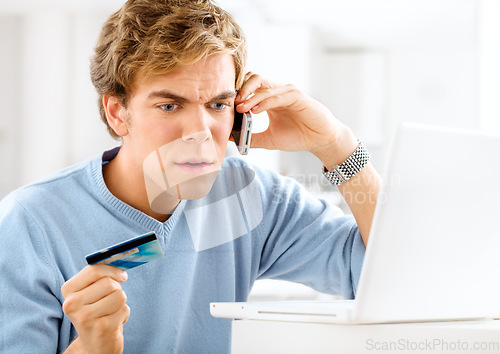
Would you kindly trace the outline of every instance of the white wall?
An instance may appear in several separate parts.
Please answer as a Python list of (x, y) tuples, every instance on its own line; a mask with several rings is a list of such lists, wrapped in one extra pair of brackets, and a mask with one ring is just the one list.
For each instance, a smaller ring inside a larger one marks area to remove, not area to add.
[(0, 44), (3, 49), (0, 59), (0, 103), (3, 108), (0, 118), (0, 162), (2, 166), (0, 181), (0, 197), (12, 189), (33, 181), (100, 152), (104, 149), (116, 145), (106, 132), (105, 125), (100, 122), (97, 106), (97, 96), (89, 78), (89, 61), (100, 27), (107, 16), (106, 12), (85, 12), (77, 13), (65, 10), (49, 10), (37, 9), (36, 12), (26, 11), (4, 14), (0, 21)]
[(0, 52), (0, 163), (0, 198), (4, 194), (11, 188), (17, 185), (20, 178), (20, 172), (16, 165), (19, 158), (19, 150), (21, 145), (18, 138), (20, 128), (19, 124), (20, 98), (18, 94), (19, 90), (19, 83), (20, 67), (18, 58), (20, 57), (20, 49), (17, 44), (20, 40), (20, 29), (21, 31), (20, 19), (14, 16), (10, 16), (0, 15), (0, 48), (3, 48)]
[(317, 12), (331, 14), (331, 23), (323, 26), (315, 26), (311, 80), (312, 94), (331, 109), (337, 117), (350, 126), (372, 153), (372, 161), (379, 170), (383, 171), (386, 161), (388, 142), (395, 126), (402, 121), (477, 129), (482, 128), (484, 124), (480, 108), (480, 54), (477, 27), (481, 20), (478, 9), (478, 3), (472, 0), (450, 1), (360, 1), (347, 2), (330, 2), (327, 11), (316, 8)]
[(479, 4), (479, 14), (480, 18), (479, 27), (479, 39), (481, 63), (481, 88), (480, 86), (482, 116), (483, 118), (482, 125), (485, 130), (500, 134), (500, 106), (499, 102), (500, 96), (500, 8), (500, 1), (494, 0), (482, 0)]
[(70, 121), (69, 114), (68, 86), (70, 82), (71, 54), (67, 47), (71, 41), (70, 32), (70, 18), (63, 13), (39, 11), (41, 12), (28, 14), (21, 20), (21, 54), (19, 58), (21, 65), (19, 115), (21, 147), (19, 153), (18, 166), (22, 184), (27, 183), (34, 179), (49, 174), (67, 163), (69, 158), (66, 147), (70, 138), (67, 133)]

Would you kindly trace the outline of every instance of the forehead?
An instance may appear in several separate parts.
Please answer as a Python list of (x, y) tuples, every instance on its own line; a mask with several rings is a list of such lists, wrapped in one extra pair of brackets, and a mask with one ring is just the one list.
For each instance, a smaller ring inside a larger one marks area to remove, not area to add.
[(235, 69), (233, 57), (229, 54), (220, 54), (206, 57), (193, 64), (181, 65), (170, 73), (152, 76), (147, 76), (142, 73), (138, 73), (134, 85), (132, 96), (146, 97), (152, 92), (162, 90), (167, 90), (175, 92), (183, 96), (194, 100), (207, 99), (222, 92), (235, 89)]

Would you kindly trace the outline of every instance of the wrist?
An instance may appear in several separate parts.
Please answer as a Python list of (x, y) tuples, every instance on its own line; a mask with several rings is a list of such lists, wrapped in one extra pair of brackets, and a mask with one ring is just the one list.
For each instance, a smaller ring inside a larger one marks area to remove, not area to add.
[(340, 132), (336, 137), (332, 139), (330, 143), (322, 146), (314, 151), (311, 151), (322, 163), (327, 170), (331, 170), (334, 166), (339, 165), (351, 156), (358, 146), (359, 142), (351, 131), (347, 126), (343, 126), (339, 131)]
[(64, 352), (64, 354), (86, 354), (87, 352), (81, 344), (79, 337), (77, 337), (69, 346)]
[(366, 166), (370, 159), (370, 155), (369, 153), (360, 141), (358, 146), (351, 156), (345, 160), (341, 165), (335, 165), (331, 170), (327, 170), (324, 166), (323, 173), (326, 179), (332, 183), (333, 185), (338, 186), (348, 181), (359, 173)]

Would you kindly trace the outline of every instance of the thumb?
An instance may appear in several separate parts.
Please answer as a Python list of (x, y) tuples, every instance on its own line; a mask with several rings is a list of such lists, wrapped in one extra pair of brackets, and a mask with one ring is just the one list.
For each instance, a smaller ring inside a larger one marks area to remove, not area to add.
[(272, 150), (276, 149), (270, 138), (270, 134), (268, 130), (265, 131), (260, 133), (253, 133), (251, 137), (250, 147), (253, 148), (262, 148)]

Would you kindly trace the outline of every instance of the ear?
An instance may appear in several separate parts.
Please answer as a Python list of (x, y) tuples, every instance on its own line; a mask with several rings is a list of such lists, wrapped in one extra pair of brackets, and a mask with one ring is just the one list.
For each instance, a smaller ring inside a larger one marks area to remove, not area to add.
[(106, 114), (107, 121), (109, 125), (119, 137), (127, 136), (128, 132), (127, 113), (126, 109), (122, 105), (120, 101), (116, 96), (108, 94), (104, 94), (103, 97), (103, 104)]

